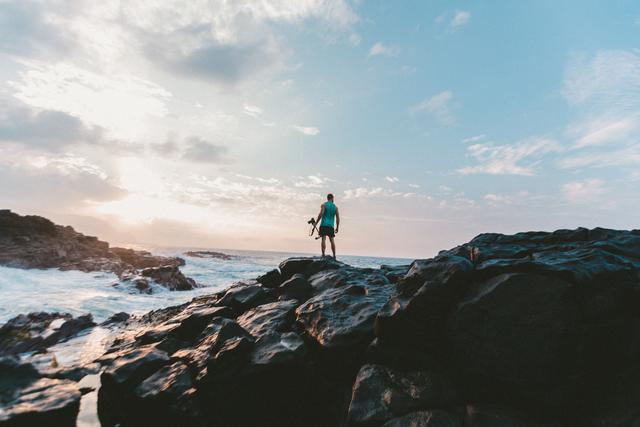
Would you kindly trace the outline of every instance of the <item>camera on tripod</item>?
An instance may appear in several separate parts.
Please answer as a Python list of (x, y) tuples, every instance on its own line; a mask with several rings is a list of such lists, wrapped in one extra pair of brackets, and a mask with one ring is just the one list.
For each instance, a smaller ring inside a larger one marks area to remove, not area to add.
[(315, 225), (316, 223), (316, 222), (315, 218), (311, 218), (307, 223), (311, 225)]

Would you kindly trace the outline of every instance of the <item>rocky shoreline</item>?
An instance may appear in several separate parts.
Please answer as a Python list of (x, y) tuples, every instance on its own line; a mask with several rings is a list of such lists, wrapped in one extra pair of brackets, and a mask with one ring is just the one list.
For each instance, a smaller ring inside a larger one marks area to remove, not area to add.
[[(95, 361), (95, 372), (101, 372), (96, 411), (103, 426), (550, 426), (632, 426), (640, 424), (640, 230), (579, 229), (552, 232), (531, 232), (512, 235), (482, 234), (468, 243), (404, 267), (356, 268), (328, 258), (290, 258), (254, 281), (236, 284), (224, 291), (138, 317), (116, 319), (120, 333), (106, 353)], [(74, 425), (82, 393), (79, 384), (56, 373), (45, 375), (12, 356), (0, 358), (0, 425)]]
[(75, 231), (72, 227), (57, 225), (43, 217), (30, 215), (22, 216), (7, 210), (0, 210), (0, 265), (17, 268), (36, 268), (40, 269), (55, 268), (62, 270), (77, 270), (87, 272), (111, 272), (116, 274), (121, 281), (130, 283), (140, 292), (151, 293), (150, 279), (171, 290), (189, 290), (197, 286), (194, 280), (183, 275), (179, 268), (185, 264), (184, 258), (155, 256), (149, 252), (117, 247), (110, 247), (108, 243)]

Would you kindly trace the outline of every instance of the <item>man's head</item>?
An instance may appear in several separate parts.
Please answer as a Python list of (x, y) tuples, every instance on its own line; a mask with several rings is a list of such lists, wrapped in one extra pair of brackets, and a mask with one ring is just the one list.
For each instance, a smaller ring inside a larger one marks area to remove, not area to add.
[(334, 198), (333, 194), (331, 193), (330, 192), (327, 196), (327, 200), (331, 202), (333, 202)]

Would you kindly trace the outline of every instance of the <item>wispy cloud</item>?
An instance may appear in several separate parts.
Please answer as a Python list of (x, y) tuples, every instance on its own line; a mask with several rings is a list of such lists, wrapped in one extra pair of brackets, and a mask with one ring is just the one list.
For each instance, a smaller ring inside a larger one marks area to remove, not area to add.
[(380, 187), (369, 188), (363, 187), (360, 187), (352, 189), (348, 189), (344, 191), (344, 199), (363, 199), (377, 197), (393, 197), (410, 198), (416, 196), (416, 193), (410, 192), (398, 192)]
[(467, 154), (477, 160), (481, 164), (474, 166), (469, 166), (459, 169), (458, 172), (464, 175), (473, 174), (513, 175), (521, 175), (530, 176), (535, 174), (535, 167), (539, 159), (546, 154), (560, 151), (560, 146), (555, 140), (535, 137), (524, 140), (517, 143), (504, 145), (482, 144), (475, 144), (468, 147)]
[(386, 181), (387, 181), (391, 183), (395, 183), (399, 182), (399, 178), (398, 178), (394, 176), (387, 176), (385, 177)]
[(485, 133), (480, 135), (477, 135), (465, 138), (461, 141), (464, 143), (473, 143), (481, 141), (485, 139), (486, 137)]
[(252, 117), (257, 118), (261, 115), (262, 115), (263, 111), (261, 108), (253, 105), (244, 105), (244, 113), (249, 116)]
[(416, 113), (426, 112), (434, 115), (442, 124), (449, 125), (453, 124), (455, 120), (452, 113), (452, 103), (454, 96), (452, 91), (446, 90), (423, 100), (417, 104), (413, 105), (409, 109), (410, 114), (418, 114)]
[(381, 42), (377, 42), (369, 48), (368, 58), (379, 56), (384, 56), (391, 57), (399, 55), (400, 51), (399, 47), (391, 45), (387, 45)]
[(567, 199), (572, 202), (582, 203), (583, 202), (591, 202), (599, 200), (602, 195), (606, 193), (606, 189), (604, 187), (604, 182), (600, 179), (592, 178), (581, 181), (575, 181), (564, 184), (561, 188), (562, 192)]
[(294, 178), (298, 179), (294, 184), (295, 187), (300, 188), (322, 188), (327, 186), (331, 182), (333, 182), (333, 180), (324, 176), (320, 174), (312, 175), (303, 177), (299, 176)]
[(449, 11), (445, 12), (437, 17), (435, 21), (438, 24), (446, 24), (447, 32), (452, 33), (456, 31), (469, 22), (471, 18), (471, 14), (469, 11), (461, 10), (456, 10), (454, 11)]
[(304, 126), (295, 125), (291, 126), (297, 131), (305, 135), (309, 136), (313, 136), (317, 135), (320, 131), (318, 128), (309, 126)]

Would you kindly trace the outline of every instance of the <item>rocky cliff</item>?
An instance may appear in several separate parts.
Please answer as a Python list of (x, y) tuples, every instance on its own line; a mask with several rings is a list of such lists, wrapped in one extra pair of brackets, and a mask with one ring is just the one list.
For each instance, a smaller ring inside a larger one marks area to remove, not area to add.
[(0, 210), (0, 265), (21, 268), (58, 268), (62, 270), (99, 271), (114, 272), (121, 280), (131, 282), (142, 292), (150, 292), (149, 279), (153, 279), (158, 283), (172, 290), (190, 290), (196, 285), (193, 280), (184, 276), (178, 268), (185, 263), (183, 259), (176, 257), (155, 256), (148, 252), (124, 248), (110, 247), (108, 243), (75, 231), (72, 227), (57, 225), (45, 218), (38, 216), (22, 216), (7, 210)]
[[(549, 233), (483, 234), (468, 243), (405, 267), (359, 269), (325, 258), (293, 258), (253, 282), (234, 285), (223, 292), (128, 320), (126, 331), (98, 361), (102, 368), (98, 407), (101, 423), (106, 426), (525, 426), (635, 426), (640, 424), (640, 231), (591, 230), (581, 229)], [(16, 387), (10, 398), (20, 402), (23, 390)], [(18, 368), (4, 362), (4, 370), (17, 373)], [(69, 390), (67, 380), (53, 386)], [(70, 398), (65, 411), (78, 402)], [(18, 416), (9, 402), (8, 413)]]

